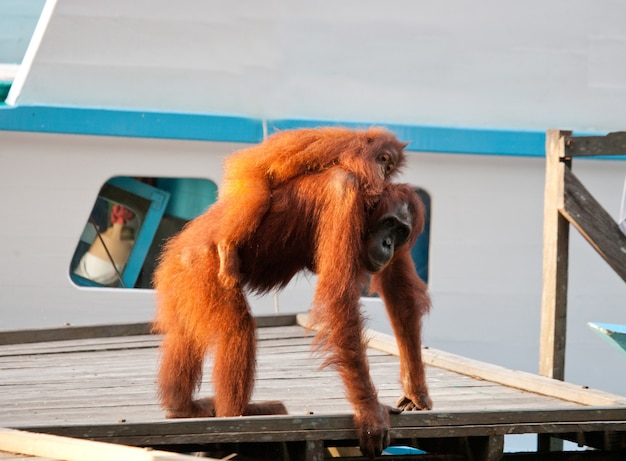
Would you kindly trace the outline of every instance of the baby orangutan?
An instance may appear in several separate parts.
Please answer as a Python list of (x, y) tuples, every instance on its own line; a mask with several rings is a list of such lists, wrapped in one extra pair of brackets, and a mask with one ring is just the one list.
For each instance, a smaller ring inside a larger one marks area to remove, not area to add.
[(372, 206), (385, 185), (405, 162), (403, 148), (407, 145), (402, 143), (390, 132), (381, 128), (372, 128), (365, 130), (352, 130), (340, 127), (327, 127), (323, 128), (290, 130), (275, 133), (262, 143), (235, 153), (226, 160), (223, 184), (220, 190), (219, 201), (223, 203), (222, 226), (216, 241), (220, 262), (219, 278), (225, 286), (232, 287), (239, 280), (239, 260), (236, 250), (245, 243), (257, 229), (262, 218), (269, 209), (272, 192), (291, 179), (303, 175), (321, 171), (337, 165), (354, 176), (360, 185), (360, 191), (367, 205)]

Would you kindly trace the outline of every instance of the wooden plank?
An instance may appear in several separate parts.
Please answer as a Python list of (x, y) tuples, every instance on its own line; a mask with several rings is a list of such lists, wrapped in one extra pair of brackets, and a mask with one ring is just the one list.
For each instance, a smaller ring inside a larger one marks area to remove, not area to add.
[[(609, 406), (618, 405), (626, 407), (626, 397), (587, 388), (573, 384), (517, 370), (513, 370), (430, 348), (425, 348), (422, 352), (424, 363), (433, 366), (518, 389), (577, 403), (586, 405), (599, 406)], [(369, 346), (380, 349), (393, 354), (399, 354), (394, 337), (370, 330), (367, 334), (370, 339)]]
[(572, 136), (570, 133), (565, 136), (565, 154), (567, 157), (590, 156), (607, 156), (626, 155), (626, 132), (613, 132), (603, 136)]
[(45, 457), (67, 461), (111, 461), (115, 460), (136, 461), (189, 461), (197, 459), (196, 457), (174, 453), (112, 444), (38, 433), (33, 433), (8, 429), (0, 428), (0, 450), (32, 456)]
[(5, 452), (0, 452), (0, 460), (3, 461), (60, 461), (47, 457), (32, 457), (27, 455), (13, 454)]
[(479, 461), (501, 461), (504, 451), (504, 435), (494, 435), (496, 436), (472, 437), (468, 438), (468, 447), (472, 455), (471, 459)]
[[(211, 418), (171, 420), (148, 423), (134, 423), (49, 426), (30, 427), (30, 430), (66, 436), (143, 446), (194, 443), (248, 442), (314, 440), (354, 440), (356, 436), (352, 415), (313, 415), (309, 416), (263, 416), (243, 418)], [(493, 411), (407, 412), (391, 417), (391, 438), (422, 437), (455, 437), (531, 433), (548, 433), (602, 431), (626, 431), (626, 413), (623, 408), (588, 407), (579, 409), (533, 410), (507, 410)]]
[[(91, 392), (91, 401), (87, 392), (78, 395), (70, 390), (64, 393), (68, 395), (55, 398), (58, 393), (43, 389), (46, 396), (33, 396), (20, 399), (11, 398), (11, 393), (3, 398), (3, 407), (0, 424), (13, 427), (36, 423), (46, 425), (83, 422), (88, 421), (95, 423), (113, 423), (123, 420), (136, 422), (162, 420), (164, 415), (151, 391), (146, 390), (143, 395), (124, 392), (116, 388), (105, 388)], [(437, 411), (464, 410), (481, 412), (485, 410), (503, 408), (509, 409), (558, 408), (576, 408), (565, 400), (553, 399), (537, 394), (525, 393), (518, 389), (492, 385), (484, 386), (455, 388), (451, 385), (443, 391), (435, 387), (431, 393)], [(263, 389), (256, 389), (252, 401), (279, 399), (284, 402), (291, 415), (351, 413), (353, 409), (343, 396), (345, 390), (340, 386), (335, 384), (327, 387), (325, 383), (317, 381), (311, 382), (311, 387), (293, 387), (288, 383), (283, 383), (289, 387), (276, 389), (277, 382), (273, 381), (273, 388), (270, 384)], [(397, 386), (386, 388), (378, 385), (380, 401), (385, 404), (393, 405), (401, 393)], [(210, 391), (204, 390), (201, 395), (210, 395)], [(107, 391), (116, 395), (107, 398)], [(316, 392), (316, 388), (323, 388), (323, 391)]]
[(139, 323), (112, 325), (80, 326), (67, 326), (55, 328), (30, 329), (0, 332), (0, 345), (19, 344), (78, 339), (87, 339), (99, 337), (142, 335), (149, 334), (151, 329), (151, 324), (143, 322)]
[[(21, 404), (17, 407), (3, 409), (2, 424), (15, 428), (21, 428), (39, 426), (53, 426), (80, 425), (88, 422), (94, 424), (117, 424), (127, 422), (137, 422), (164, 421), (164, 414), (156, 402), (142, 402), (132, 403), (115, 401), (100, 405), (97, 401), (87, 402), (83, 407), (80, 403), (85, 400), (81, 399), (75, 403), (68, 401), (61, 405), (27, 405)], [(561, 409), (584, 408), (575, 406), (564, 401), (531, 394), (526, 396), (521, 393), (508, 395), (493, 394), (476, 391), (463, 394), (451, 392), (444, 396), (436, 393), (432, 394), (437, 412), (462, 411), (480, 413), (497, 409), (528, 411), (538, 408), (554, 410)], [(307, 399), (313, 392), (310, 388), (308, 395), (287, 393), (274, 394), (268, 393), (254, 397), (253, 401), (279, 399), (285, 403), (292, 418), (313, 414), (324, 415), (353, 414), (353, 409), (342, 395), (342, 389), (338, 389), (331, 394), (320, 394), (317, 399)], [(392, 392), (378, 395), (384, 404), (393, 405), (401, 393)]]
[[(125, 336), (146, 335), (151, 333), (152, 326), (151, 322), (140, 322), (139, 323), (78, 326), (67, 325), (62, 327), (0, 331), (0, 346), (4, 345), (34, 343), (69, 340), (103, 338)], [(256, 316), (255, 321), (258, 328), (265, 328), (295, 325), (296, 314), (275, 314), (277, 315)]]
[[(164, 420), (156, 398), (155, 378), (158, 355), (156, 347), (145, 349), (138, 337), (128, 337), (126, 341), (134, 346), (126, 349), (119, 339), (67, 341), (70, 352), (60, 346), (55, 354), (41, 353), (16, 357), (0, 357), (0, 372), (3, 376), (0, 395), (1, 424), (17, 428), (80, 427), (87, 421), (94, 426), (108, 427), (115, 439), (105, 436), (97, 440), (141, 445), (151, 434), (127, 434), (128, 424), (161, 422), (167, 425), (173, 422)], [(309, 353), (310, 333), (304, 335), (302, 327), (281, 327), (273, 331), (279, 339), (276, 349), (269, 333), (258, 357), (257, 381), (253, 400), (267, 400), (281, 398), (291, 413), (291, 427), (311, 410), (318, 417), (337, 415), (351, 418), (353, 410), (344, 397), (345, 393), (336, 371), (331, 368), (319, 370), (320, 358)], [(465, 410), (465, 415), (476, 415), (466, 422), (472, 435), (483, 437), (488, 429), (476, 424), (483, 420), (481, 415), (496, 408), (527, 412), (537, 409), (571, 409), (575, 405), (566, 401), (499, 385), (442, 368), (427, 366), (427, 374), (437, 412), (429, 412), (431, 418), (439, 418), (451, 411)], [(370, 348), (367, 353), (371, 363), (371, 374), (383, 403), (393, 405), (400, 394), (398, 358)], [(157, 434), (151, 439), (154, 444), (167, 443), (197, 443), (207, 437), (217, 441), (235, 441), (238, 436), (244, 439), (258, 437), (245, 431), (259, 429), (253, 424), (254, 418), (238, 418), (243, 423), (238, 434), (228, 433), (206, 436), (207, 428), (196, 434)], [(283, 435), (273, 432), (279, 428), (274, 427), (268, 435), (279, 438), (307, 436), (316, 441), (326, 428), (320, 427), (318, 432)], [(200, 395), (210, 395), (212, 387), (210, 380), (211, 360), (208, 360)], [(80, 352), (79, 344), (88, 349), (111, 342), (120, 350), (101, 349), (91, 352)], [(332, 437), (354, 433), (351, 427), (342, 432), (330, 432)], [(289, 353), (290, 342), (295, 344), (298, 351)], [(468, 372), (467, 363), (456, 359), (463, 367), (463, 371)], [(205, 420), (212, 427), (222, 420)], [(395, 347), (394, 338), (386, 337), (385, 341)], [(613, 429), (621, 426), (614, 421), (607, 423)], [(524, 430), (535, 431), (534, 422)], [(416, 428), (408, 428), (403, 434), (411, 433)], [(571, 429), (572, 424), (558, 427)], [(446, 432), (438, 427), (438, 434)], [(3, 346), (0, 350), (16, 346)], [(285, 426), (283, 432), (291, 432)], [(461, 432), (467, 429), (453, 429)]]
[(325, 451), (324, 444), (322, 440), (307, 440), (305, 443), (305, 461), (323, 461), (325, 458)]
[(128, 349), (140, 350), (141, 349), (155, 349), (161, 344), (161, 338), (150, 335), (144, 335), (140, 336), (132, 336), (108, 338), (96, 339), (60, 340), (54, 341), (5, 345), (0, 348), (0, 360), (5, 361), (6, 358), (13, 357), (17, 357), (16, 360), (22, 360), (21, 356), (30, 355), (51, 355), (63, 353), (76, 352), (87, 353), (101, 351), (112, 351)]
[(284, 326), (292, 326), (296, 324), (296, 313), (290, 314), (276, 314), (259, 316), (255, 316), (255, 320), (257, 328), (281, 327)]
[(0, 451), (0, 460), (3, 461), (58, 461), (51, 458), (45, 457), (33, 457), (26, 455), (14, 454)]
[[(424, 363), (430, 365), (476, 378), (483, 379), (510, 387), (581, 404), (596, 406), (610, 406), (615, 405), (626, 406), (626, 397), (600, 391), (521, 371), (513, 370), (430, 348), (424, 348), (422, 352)], [(399, 355), (398, 348), (395, 340), (392, 336), (371, 330), (367, 330), (365, 334), (368, 338), (369, 347), (378, 349), (394, 355)], [(310, 324), (307, 314), (298, 314), (297, 321), (305, 327)]]
[(576, 227), (583, 236), (621, 278), (626, 282), (626, 236), (622, 233), (614, 219), (608, 214), (600, 204), (573, 173), (570, 169), (565, 168), (565, 195), (562, 213), (570, 223)]
[(543, 279), (539, 369), (541, 375), (560, 380), (564, 380), (565, 360), (568, 270), (569, 224), (559, 211), (563, 208), (564, 178), (565, 170), (571, 163), (564, 159), (565, 137), (572, 133), (553, 130), (548, 130), (546, 137), (546, 172), (544, 200), (543, 263)]
[[(244, 442), (257, 443), (272, 441), (296, 442), (303, 447), (304, 440), (321, 447), (323, 440), (352, 443), (356, 438), (352, 418), (353, 409), (345, 399), (343, 386), (332, 368), (318, 370), (320, 358), (309, 353), (311, 334), (298, 327), (282, 327), (272, 331), (267, 330), (258, 358), (257, 382), (253, 399), (260, 400), (281, 398), (292, 414), (285, 417), (267, 417), (165, 420), (157, 402), (154, 383), (158, 353), (156, 347), (145, 349), (139, 337), (128, 337), (128, 349), (119, 339), (68, 341), (53, 354), (46, 354), (44, 349), (33, 355), (0, 358), (0, 369), (3, 376), (0, 395), (1, 424), (55, 434), (138, 446)], [(615, 430), (626, 428), (624, 405), (620, 417), (610, 409), (597, 409), (575, 417), (570, 412), (575, 405), (564, 400), (533, 394), (441, 368), (428, 366), (427, 373), (437, 411), (412, 413), (392, 418), (392, 437), (399, 439), (415, 437), (494, 437), (493, 444), (479, 444), (477, 453), (498, 453), (500, 436), (509, 433), (541, 433)], [(371, 373), (383, 403), (392, 405), (400, 394), (398, 357), (370, 349)], [(211, 393), (209, 358), (202, 386), (202, 395)], [(466, 372), (468, 363), (455, 359)], [(393, 337), (382, 338), (393, 347)], [(101, 349), (82, 353), (81, 347), (90, 351), (95, 346)], [(109, 350), (107, 342), (120, 349)], [(504, 413), (493, 408), (507, 408)], [(296, 352), (288, 351), (293, 343)]]

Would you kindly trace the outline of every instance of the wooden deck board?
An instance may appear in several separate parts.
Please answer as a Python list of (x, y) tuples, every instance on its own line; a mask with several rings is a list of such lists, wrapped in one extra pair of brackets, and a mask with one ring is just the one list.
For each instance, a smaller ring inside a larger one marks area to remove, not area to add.
[[(0, 347), (0, 368), (2, 372), (0, 403), (0, 425), (16, 424), (17, 420), (27, 422), (34, 417), (42, 425), (51, 418), (68, 422), (79, 422), (88, 416), (91, 422), (108, 422), (127, 419), (137, 420), (127, 409), (142, 406), (142, 418), (163, 419), (156, 400), (155, 376), (157, 370), (159, 337), (127, 337), (88, 339)], [(320, 369), (321, 359), (310, 351), (311, 336), (299, 327), (261, 328), (259, 347), (257, 382), (253, 399), (257, 400), (281, 398), (293, 414), (302, 414), (311, 411), (317, 414), (328, 411), (349, 413), (352, 409), (344, 398), (344, 388), (336, 372), (330, 368)], [(428, 376), (432, 394), (438, 410), (483, 408), (497, 406), (522, 408), (570, 406), (567, 402), (524, 392), (429, 366)], [(372, 377), (378, 388), (381, 400), (392, 406), (401, 393), (398, 381), (398, 358), (372, 349), (370, 353)], [(210, 361), (206, 365), (201, 394), (211, 394)]]
[[(236, 439), (261, 440), (264, 433), (278, 440), (312, 440), (319, 436), (336, 440), (355, 435), (351, 426), (352, 409), (344, 396), (344, 388), (337, 372), (329, 368), (320, 369), (323, 360), (311, 351), (312, 334), (299, 325), (259, 328), (259, 349), (254, 400), (281, 399), (291, 414), (286, 417), (226, 418), (202, 420), (165, 420), (156, 398), (156, 373), (158, 368), (160, 335), (105, 337), (0, 346), (0, 427), (24, 428), (57, 434), (134, 445), (160, 445), (208, 442), (230, 442)], [(393, 418), (395, 437), (476, 435), (535, 432), (568, 431), (575, 427), (584, 430), (626, 430), (626, 405), (618, 404), (602, 413), (586, 412), (585, 417), (595, 416), (595, 420), (578, 419), (578, 411), (590, 408), (579, 403), (527, 391), (476, 377), (476, 362), (471, 362), (470, 373), (464, 374), (437, 366), (427, 366), (427, 379), (435, 407), (433, 411), (401, 415)], [(393, 405), (401, 394), (398, 357), (374, 348), (368, 350), (372, 377), (383, 403)], [(206, 365), (200, 395), (211, 395), (210, 359)], [(330, 425), (322, 429), (306, 429), (307, 424)], [(434, 351), (430, 354), (437, 359), (452, 360)], [(513, 415), (525, 415), (523, 422)], [(617, 409), (622, 413), (609, 413)]]

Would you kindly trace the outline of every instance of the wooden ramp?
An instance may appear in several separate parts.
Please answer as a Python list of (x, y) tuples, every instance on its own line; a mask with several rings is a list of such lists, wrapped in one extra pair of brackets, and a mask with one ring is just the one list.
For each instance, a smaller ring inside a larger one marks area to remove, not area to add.
[[(344, 397), (344, 389), (336, 372), (331, 369), (319, 369), (321, 360), (310, 352), (312, 332), (299, 325), (295, 316), (258, 318), (259, 352), (254, 400), (282, 399), (290, 412), (289, 416), (165, 420), (157, 402), (155, 385), (160, 337), (147, 334), (148, 326), (143, 325), (12, 332), (0, 335), (0, 426), (28, 431), (103, 442), (181, 452), (203, 451), (216, 458), (238, 452), (238, 459), (257, 459), (262, 454), (271, 459), (320, 459), (342, 450), (329, 448), (356, 445), (350, 406)], [(435, 407), (434, 411), (407, 413), (391, 417), (393, 445), (410, 445), (427, 451), (418, 459), (501, 459), (504, 434), (551, 434), (602, 450), (581, 453), (574, 456), (618, 455), (626, 446), (626, 398), (492, 365), (425, 348), (424, 355), (428, 364), (427, 377)], [(372, 334), (369, 352), (371, 372), (382, 402), (392, 405), (401, 393), (398, 381), (399, 365), (393, 340), (383, 335)], [(200, 393), (211, 393), (209, 362)], [(0, 440), (0, 451), (7, 451)]]

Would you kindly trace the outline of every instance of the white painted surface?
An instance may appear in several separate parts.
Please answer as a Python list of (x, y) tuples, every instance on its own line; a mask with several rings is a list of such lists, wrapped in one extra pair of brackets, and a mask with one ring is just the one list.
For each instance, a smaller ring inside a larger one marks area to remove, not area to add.
[(232, 2), (185, 0), (174, 2), (166, 0), (59, 0), (29, 72), (10, 95), (12, 103), (124, 108), (248, 115), (258, 117), (295, 117), (455, 126), (522, 128), (527, 129), (622, 130), (626, 124), (626, 32), (623, 26), (626, 3), (613, 0), (494, 1), (437, 0), (343, 1), (326, 0), (311, 2), (241, 0)]
[(15, 105), (17, 96), (21, 94), (24, 85), (30, 74), (32, 64), (38, 55), (40, 46), (49, 24), (52, 16), (55, 10), (57, 0), (46, 0), (43, 6), (41, 13), (34, 29), (27, 49), (26, 50), (8, 94), (4, 102), (11, 105)]
[[(21, 63), (44, 4), (46, 0), (0, 0), (0, 65), (4, 64), (17, 64)], [(2, 76), (0, 73), (0, 80)]]

